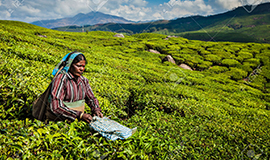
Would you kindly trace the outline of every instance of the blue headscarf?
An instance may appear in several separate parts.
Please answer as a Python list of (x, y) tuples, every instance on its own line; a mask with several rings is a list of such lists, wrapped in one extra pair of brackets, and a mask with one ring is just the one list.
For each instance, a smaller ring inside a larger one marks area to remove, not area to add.
[[(66, 63), (66, 64), (62, 70), (59, 72), (66, 73), (67, 73), (72, 63), (76, 56), (80, 55), (80, 54), (84, 55), (83, 54), (79, 52), (76, 52), (71, 55)], [(55, 75), (58, 71), (60, 69), (60, 65), (65, 61), (66, 61), (67, 57), (73, 52), (69, 53), (63, 57), (63, 58), (57, 65), (54, 69), (52, 73), (53, 75), (54, 77)]]

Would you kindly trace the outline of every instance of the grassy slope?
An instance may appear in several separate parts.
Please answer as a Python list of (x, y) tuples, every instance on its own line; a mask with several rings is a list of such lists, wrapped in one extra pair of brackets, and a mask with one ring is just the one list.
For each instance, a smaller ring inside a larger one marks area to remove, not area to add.
[[(127, 159), (138, 158), (143, 159), (172, 158), (191, 159), (195, 158), (204, 159), (238, 159), (246, 155), (245, 147), (252, 144), (249, 149), (259, 152), (259, 147), (265, 153), (264, 158), (269, 157), (269, 130), (270, 102), (269, 95), (270, 89), (269, 82), (270, 78), (269, 71), (270, 45), (266, 44), (246, 43), (248, 44), (225, 42), (216, 43), (212, 42), (191, 41), (183, 38), (172, 38), (168, 40), (163, 39), (167, 36), (155, 34), (139, 34), (122, 38), (113, 38), (114, 33), (106, 32), (75, 33), (54, 31), (19, 22), (9, 21), (0, 21), (0, 71), (1, 75), (0, 88), (0, 117), (1, 121), (0, 130), (0, 154), (4, 159), (8, 157), (15, 158), (73, 158), (77, 159), (86, 157), (90, 158)], [(31, 118), (31, 102), (45, 90), (52, 78), (51, 72), (54, 67), (65, 54), (75, 50), (83, 52), (88, 60), (88, 64), (84, 76), (88, 78), (95, 94), (99, 101), (105, 115), (111, 115), (113, 119), (132, 128), (138, 126), (138, 132), (128, 140), (111, 142), (89, 131), (87, 124), (80, 122), (75, 122), (70, 124), (60, 123), (52, 123), (45, 125)], [(182, 61), (198, 71), (190, 71), (181, 69), (175, 65), (160, 61), (166, 54), (171, 54), (179, 65)], [(258, 74), (249, 76), (249, 82), (242, 80), (255, 70), (259, 64)], [(163, 54), (159, 55), (146, 51), (151, 48), (158, 50)], [(46, 35), (48, 38), (38, 37), (37, 34)]]
[[(255, 15), (239, 17), (236, 17), (229, 20), (228, 19), (224, 21), (216, 23), (212, 25), (197, 31), (186, 32), (180, 33), (172, 33), (168, 32), (167, 34), (172, 34), (182, 36), (189, 39), (193, 39), (211, 41), (223, 41), (246, 42), (261, 42), (268, 43), (270, 42), (269, 29), (270, 14), (261, 14), (263, 15), (258, 14), (260, 15)], [(158, 33), (162, 33), (162, 31), (160, 32), (156, 32)]]

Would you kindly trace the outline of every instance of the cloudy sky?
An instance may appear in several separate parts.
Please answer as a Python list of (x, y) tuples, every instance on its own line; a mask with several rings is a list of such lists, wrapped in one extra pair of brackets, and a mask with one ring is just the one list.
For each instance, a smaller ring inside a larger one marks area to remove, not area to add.
[(79, 13), (88, 13), (92, 11), (99, 11), (104, 13), (123, 17), (129, 20), (136, 21), (154, 20), (163, 19), (171, 19), (193, 15), (211, 15), (223, 12), (245, 4), (249, 4), (255, 6), (260, 3), (270, 2), (270, 0), (45, 0), (0, 0), (0, 19), (5, 20), (17, 20), (27, 22), (31, 22), (39, 20), (54, 19), (74, 16)]

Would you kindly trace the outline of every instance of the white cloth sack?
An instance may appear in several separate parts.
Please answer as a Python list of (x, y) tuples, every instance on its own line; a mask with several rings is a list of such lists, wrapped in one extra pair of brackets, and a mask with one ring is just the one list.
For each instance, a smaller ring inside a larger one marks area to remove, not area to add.
[(117, 122), (106, 117), (101, 118), (96, 116), (94, 116), (93, 119), (93, 121), (89, 124), (90, 128), (98, 132), (104, 137), (113, 141), (119, 139), (126, 139), (131, 136), (136, 132), (137, 128), (138, 127), (131, 129), (122, 125)]

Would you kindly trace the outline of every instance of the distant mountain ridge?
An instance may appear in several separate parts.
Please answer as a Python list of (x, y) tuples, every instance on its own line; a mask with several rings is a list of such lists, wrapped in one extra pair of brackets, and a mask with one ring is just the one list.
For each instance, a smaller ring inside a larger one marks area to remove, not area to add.
[[(133, 34), (145, 32), (152, 33), (157, 33), (169, 35), (177, 35), (182, 36), (189, 39), (195, 39), (199, 40), (210, 41), (214, 39), (218, 41), (250, 42), (263, 42), (270, 43), (269, 24), (270, 26), (270, 3), (264, 3), (259, 5), (250, 13), (245, 10), (251, 10), (251, 6), (242, 6), (226, 12), (224, 13), (208, 16), (201, 16), (199, 15), (179, 18), (174, 20), (160, 20), (149, 23), (143, 23), (121, 24), (122, 25), (110, 23), (98, 25), (93, 25), (85, 26), (84, 29), (90, 31), (94, 31), (98, 30), (105, 31), (121, 32), (122, 33)], [(59, 28), (55, 28), (56, 30), (76, 32), (83, 30), (81, 27), (61, 27)], [(219, 34), (215, 34), (218, 32), (219, 30)]]
[(74, 26), (93, 25), (97, 24), (114, 23), (131, 23), (134, 21), (127, 20), (121, 17), (111, 15), (102, 13), (100, 12), (90, 12), (86, 14), (82, 13), (80, 13), (74, 16), (75, 17), (70, 17), (58, 19), (50, 20), (43, 20), (37, 21), (30, 23), (32, 24), (43, 27), (48, 28), (52, 28), (70, 26)]

